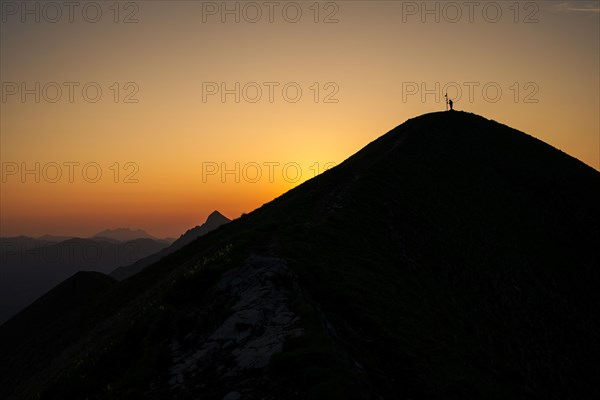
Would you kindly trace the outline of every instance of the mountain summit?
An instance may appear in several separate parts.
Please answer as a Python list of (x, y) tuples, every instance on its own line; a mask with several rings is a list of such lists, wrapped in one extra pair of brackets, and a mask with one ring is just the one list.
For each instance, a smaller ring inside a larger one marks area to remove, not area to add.
[[(63, 312), (55, 321), (35, 323), (25, 314), (0, 327), (0, 398), (13, 399), (141, 398), (146, 399), (523, 399), (596, 398), (600, 339), (600, 268), (600, 173), (556, 149), (524, 133), (476, 115), (456, 111), (429, 114), (411, 119), (385, 134), (336, 167), (308, 181), (258, 209), (199, 238), (121, 282), (108, 284), (82, 307)], [(47, 298), (65, 298), (63, 293), (54, 293)]]
[(213, 211), (207, 218), (204, 224), (195, 227), (190, 229), (176, 240), (168, 247), (156, 253), (142, 259), (129, 266), (120, 267), (114, 270), (110, 275), (118, 280), (122, 280), (131, 276), (137, 273), (153, 263), (170, 254), (190, 243), (199, 237), (204, 235), (231, 221), (231, 220), (224, 216), (219, 211)]
[(209, 232), (231, 221), (231, 220), (224, 216), (218, 211), (213, 211), (207, 218), (204, 224), (195, 227), (189, 230), (178, 239), (174, 244), (178, 242), (178, 248), (180, 248), (184, 245)]
[(208, 217), (204, 225), (208, 227), (217, 227), (225, 223), (227, 223), (231, 221), (231, 220), (223, 215), (218, 211), (214, 210)]

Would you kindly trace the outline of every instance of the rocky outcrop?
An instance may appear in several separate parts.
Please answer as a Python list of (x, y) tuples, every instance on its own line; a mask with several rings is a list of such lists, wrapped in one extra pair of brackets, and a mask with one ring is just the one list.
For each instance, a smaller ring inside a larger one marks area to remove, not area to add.
[(298, 326), (299, 319), (290, 307), (290, 298), (294, 290), (295, 280), (293, 273), (282, 259), (252, 255), (242, 266), (234, 268), (223, 275), (216, 287), (222, 296), (226, 296), (231, 302), (231, 313), (222, 324), (208, 334), (193, 331), (185, 339), (185, 344), (173, 339), (171, 346), (173, 363), (169, 371), (170, 375), (169, 382), (172, 391), (182, 394), (196, 391), (214, 383), (215, 378), (231, 389), (223, 398), (230, 399), (244, 398), (243, 392), (257, 386), (255, 380), (247, 380), (248, 376), (260, 376), (265, 374), (252, 374), (266, 368), (271, 357), (282, 350), (285, 339), (303, 335), (303, 330)]

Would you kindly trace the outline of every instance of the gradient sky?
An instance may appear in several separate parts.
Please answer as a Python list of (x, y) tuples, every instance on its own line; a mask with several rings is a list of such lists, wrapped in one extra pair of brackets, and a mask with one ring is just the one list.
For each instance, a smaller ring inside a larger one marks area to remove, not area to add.
[[(0, 156), (2, 163), (0, 203), (0, 232), (2, 236), (51, 234), (88, 236), (107, 228), (124, 227), (141, 228), (158, 237), (175, 236), (200, 223), (216, 208), (231, 219), (254, 209), (350, 155), (394, 127), (415, 116), (444, 109), (443, 86), (455, 101), (455, 108), (479, 114), (530, 134), (600, 170), (600, 1), (486, 2), (339, 1), (335, 2), (211, 2), (189, 1), (81, 2), (71, 10), (61, 2), (1, 2), (0, 76), (2, 84), (0, 120)], [(222, 101), (221, 83), (230, 91)], [(93, 103), (98, 87), (103, 95)], [(22, 176), (23, 168), (33, 171)]]

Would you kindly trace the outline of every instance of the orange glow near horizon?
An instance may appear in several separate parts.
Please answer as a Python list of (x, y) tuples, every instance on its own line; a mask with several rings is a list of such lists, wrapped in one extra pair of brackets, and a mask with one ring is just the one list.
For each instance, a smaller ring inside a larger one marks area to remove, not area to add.
[[(347, 1), (333, 2), (280, 2), (272, 11), (262, 2), (229, 2), (147, 1), (115, 3), (80, 2), (70, 23), (66, 7), (60, 20), (43, 2), (30, 2), (30, 13), (22, 14), (21, 2), (2, 2), (0, 69), (2, 98), (0, 104), (0, 158), (3, 166), (0, 199), (0, 236), (49, 234), (87, 236), (110, 227), (142, 228), (156, 237), (176, 237), (204, 220), (214, 209), (233, 219), (256, 208), (357, 152), (365, 145), (411, 117), (444, 109), (443, 87), (454, 100), (456, 109), (472, 112), (519, 129), (600, 170), (600, 16), (597, 2), (523, 2), (480, 2), (471, 17), (466, 6), (458, 12), (442, 2)], [(91, 22), (93, 12), (81, 13), (88, 3), (102, 10), (98, 22)]]

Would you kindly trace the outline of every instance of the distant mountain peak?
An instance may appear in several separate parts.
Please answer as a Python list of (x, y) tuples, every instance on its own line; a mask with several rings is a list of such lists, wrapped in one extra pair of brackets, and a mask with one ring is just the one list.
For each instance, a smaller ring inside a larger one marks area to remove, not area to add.
[(97, 233), (92, 237), (101, 237), (113, 239), (121, 241), (126, 241), (144, 238), (151, 239), (157, 239), (145, 231), (141, 229), (119, 228), (114, 229), (107, 229)]
[(230, 219), (226, 217), (222, 214), (219, 211), (215, 210), (208, 216), (204, 224), (222, 223), (226, 222), (230, 222)]
[(204, 224), (195, 227), (187, 231), (182, 237), (187, 236), (192, 240), (210, 231), (215, 229), (224, 224), (232, 221), (223, 215), (218, 211), (215, 210), (208, 216)]
[(138, 261), (131, 265), (118, 268), (110, 274), (112, 276), (120, 280), (121, 280), (137, 273), (147, 266), (165, 256), (179, 249), (192, 242), (196, 239), (216, 229), (222, 225), (229, 223), (231, 220), (215, 210), (207, 218), (204, 224), (195, 227), (190, 229), (183, 234), (168, 247), (151, 256)]

